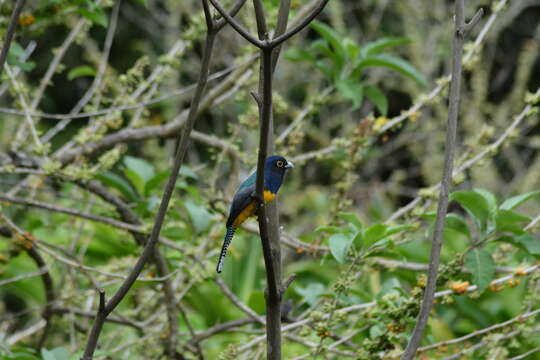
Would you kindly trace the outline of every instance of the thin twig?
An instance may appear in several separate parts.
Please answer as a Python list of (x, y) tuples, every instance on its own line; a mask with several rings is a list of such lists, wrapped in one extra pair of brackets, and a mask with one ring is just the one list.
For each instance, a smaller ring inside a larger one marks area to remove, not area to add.
[(521, 322), (528, 318), (536, 315), (540, 313), (540, 309), (536, 309), (536, 310), (528, 312), (524, 314), (519, 315), (509, 320), (499, 323), (493, 325), (470, 333), (464, 336), (448, 340), (443, 341), (433, 344), (418, 348), (418, 352), (423, 352), (438, 348), (442, 346), (456, 344), (498, 329), (511, 325), (517, 322)]
[(524, 353), (514, 357), (513, 357), (508, 360), (518, 360), (525, 359), (530, 355), (531, 355), (536, 352), (540, 351), (540, 346), (538, 346)]
[(27, 279), (34, 277), (40, 276), (49, 270), (47, 266), (46, 267), (42, 267), (37, 271), (29, 273), (18, 275), (8, 279), (2, 280), (0, 280), (0, 287), (15, 282)]

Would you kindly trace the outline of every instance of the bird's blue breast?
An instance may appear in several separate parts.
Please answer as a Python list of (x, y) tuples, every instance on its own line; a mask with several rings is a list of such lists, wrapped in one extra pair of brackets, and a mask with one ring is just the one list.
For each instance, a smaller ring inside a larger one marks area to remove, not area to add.
[(268, 190), (275, 194), (276, 193), (277, 193), (282, 183), (283, 179), (283, 175), (279, 173), (271, 171), (267, 171), (266, 173), (265, 171), (265, 190)]

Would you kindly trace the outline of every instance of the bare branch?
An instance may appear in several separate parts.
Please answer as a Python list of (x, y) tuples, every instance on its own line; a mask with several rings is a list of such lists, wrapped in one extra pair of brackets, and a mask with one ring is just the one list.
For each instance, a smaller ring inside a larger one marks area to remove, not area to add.
[[(288, 20), (290, 11), (291, 1), (289, 0), (280, 0), (280, 6), (278, 11), (278, 15), (276, 27), (274, 34), (274, 38), (283, 34), (284, 34), (287, 28)], [(277, 65), (277, 61), (280, 54), (281, 46), (278, 45), (274, 50), (272, 57), (272, 66), (273, 72)]]
[(277, 37), (272, 39), (268, 46), (273, 48), (279, 45), (293, 36), (297, 33), (305, 28), (315, 17), (319, 15), (327, 4), (328, 0), (321, 0), (319, 4), (312, 13), (291, 29), (287, 32)]
[(261, 48), (265, 47), (265, 43), (259, 40), (254, 37), (241, 25), (228, 13), (223, 9), (218, 0), (209, 0), (216, 9), (221, 15), (239, 34), (256, 47)]
[(254, 8), (256, 21), (257, 25), (258, 36), (260, 40), (267, 40), (268, 38), (268, 30), (266, 22), (266, 18), (262, 2), (261, 0), (253, 0), (253, 4)]

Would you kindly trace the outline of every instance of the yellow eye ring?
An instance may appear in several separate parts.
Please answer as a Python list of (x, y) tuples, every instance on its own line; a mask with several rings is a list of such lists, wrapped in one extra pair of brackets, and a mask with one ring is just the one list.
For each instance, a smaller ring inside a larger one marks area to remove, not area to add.
[(279, 159), (276, 163), (276, 166), (280, 168), (284, 166), (284, 162), (280, 160)]

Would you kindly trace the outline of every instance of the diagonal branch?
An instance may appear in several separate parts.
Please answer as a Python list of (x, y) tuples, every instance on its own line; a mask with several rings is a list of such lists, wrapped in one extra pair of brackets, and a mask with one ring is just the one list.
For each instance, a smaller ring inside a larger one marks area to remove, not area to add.
[(12, 13), (10, 18), (9, 23), (0, 54), (0, 74), (2, 73), (9, 49), (14, 35), (17, 23), (17, 19), (18, 19), (26, 1), (27, 0), (17, 0), (15, 7)]
[[(161, 202), (151, 234), (142, 253), (128, 277), (113, 296), (105, 305), (103, 311), (98, 311), (82, 359), (87, 360), (92, 359), (105, 319), (118, 305), (127, 294), (131, 287), (154, 252), (165, 217), (168, 207), (184, 157), (187, 151), (190, 135), (196, 119), (197, 112), (206, 84), (208, 77), (211, 56), (215, 38), (217, 33), (214, 27), (214, 22), (210, 20), (211, 25), (208, 29), (206, 37), (205, 44), (199, 77), (196, 90), (192, 100), (185, 127), (179, 136), (180, 141), (175, 156), (170, 177), (169, 178), (164, 191)], [(204, 15), (209, 16), (209, 12), (207, 10)]]
[(272, 39), (268, 45), (269, 47), (273, 48), (280, 45), (287, 40), (302, 30), (310, 24), (312, 20), (321, 13), (324, 8), (328, 2), (328, 0), (321, 0), (317, 7), (314, 10), (314, 11), (291, 29), (283, 34)]
[(26, 232), (21, 229), (7, 217), (0, 213), (0, 219), (2, 219), (12, 231), (27, 242), (28, 246), (23, 246), (24, 249), (36, 264), (39, 269), (46, 269), (41, 273), (41, 277), (45, 294), (45, 302), (46, 304), (42, 316), (45, 323), (43, 331), (37, 345), (38, 349), (42, 347), (46, 340), (51, 326), (51, 320), (53, 313), (53, 307), (55, 299), (56, 299), (54, 289), (53, 281), (45, 261), (35, 247), (35, 239)]
[(248, 41), (258, 48), (262, 48), (266, 46), (264, 42), (257, 39), (252, 35), (241, 25), (228, 13), (224, 9), (220, 4), (218, 0), (209, 0), (214, 7), (229, 24), (243, 37)]
[[(434, 298), (436, 287), (437, 277), (440, 260), (440, 253), (442, 246), (443, 234), (445, 219), (448, 207), (450, 186), (453, 172), (453, 162), (456, 145), (457, 127), (459, 108), (462, 65), (463, 48), (466, 32), (464, 18), (464, 0), (455, 0), (455, 29), (453, 43), (452, 77), (450, 91), (448, 117), (448, 125), (445, 150), (445, 158), (437, 214), (434, 231), (428, 273), (428, 278), (426, 287), (419, 316), (414, 330), (405, 352), (401, 358), (403, 360), (412, 360), (415, 355), (427, 323)], [(483, 12), (479, 10), (480, 15), (475, 15), (476, 23)]]

